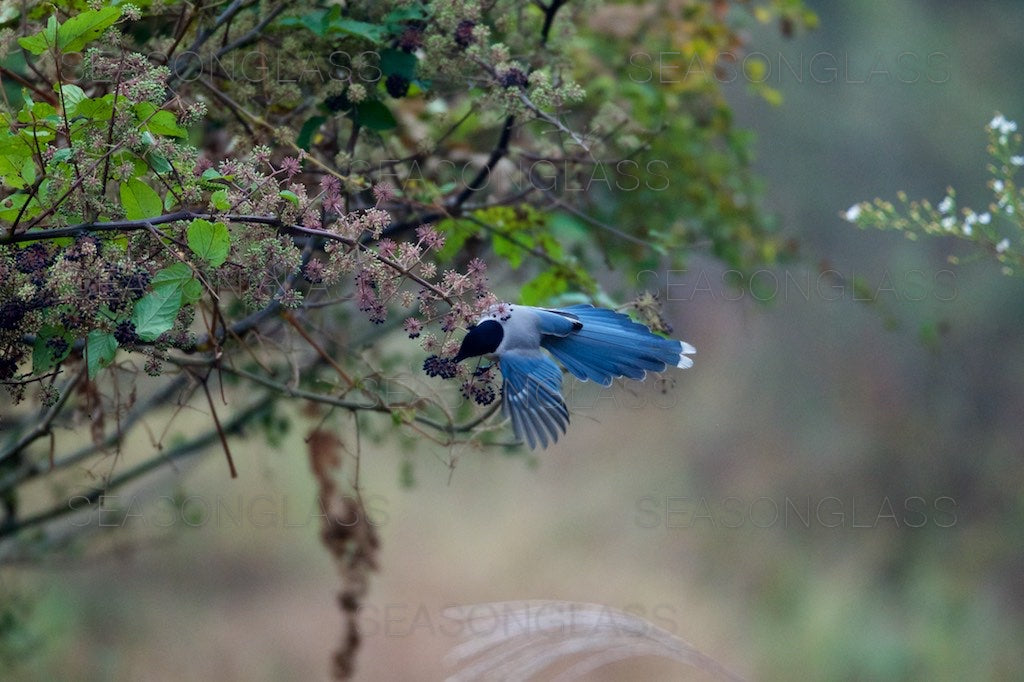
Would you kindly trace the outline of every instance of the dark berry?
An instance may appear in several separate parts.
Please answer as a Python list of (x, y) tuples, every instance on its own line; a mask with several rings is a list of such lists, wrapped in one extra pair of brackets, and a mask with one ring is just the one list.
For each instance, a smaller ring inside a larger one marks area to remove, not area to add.
[(405, 29), (398, 39), (397, 46), (399, 49), (410, 53), (421, 47), (423, 43), (423, 33), (421, 28), (416, 26), (412, 26)]
[(13, 358), (3, 356), (5, 357), (0, 357), (0, 380), (6, 381), (12, 378), (17, 370), (18, 362)]
[(42, 244), (35, 243), (18, 251), (16, 255), (16, 266), (19, 271), (25, 273), (38, 273), (47, 268), (52, 262), (52, 258), (47, 248)]
[(52, 337), (47, 340), (45, 345), (47, 346), (55, 358), (63, 357), (70, 346), (68, 342), (64, 337), (58, 336), (56, 337)]
[(343, 93), (330, 96), (325, 99), (324, 104), (327, 109), (332, 112), (337, 112), (342, 110), (346, 110), (351, 106), (346, 95)]
[(506, 88), (519, 87), (525, 87), (528, 82), (527, 76), (519, 69), (514, 67), (507, 70), (504, 74), (500, 76), (499, 81), (502, 86)]
[(475, 38), (473, 34), (473, 30), (477, 23), (468, 19), (463, 19), (458, 25), (455, 32), (454, 39), (456, 43), (460, 48), (465, 49), (475, 42)]
[(407, 94), (410, 84), (410, 80), (399, 74), (392, 74), (387, 77), (385, 85), (387, 91), (392, 97), (401, 98)]
[(137, 343), (140, 340), (137, 334), (134, 324), (129, 320), (124, 320), (117, 325), (114, 331), (113, 336), (121, 346)]
[(27, 311), (27, 307), (23, 301), (15, 299), (6, 302), (0, 306), (0, 328), (9, 329), (16, 327), (24, 317)]
[(369, 320), (374, 324), (382, 324), (386, 321), (387, 315), (387, 311), (385, 306), (381, 304), (376, 304), (369, 310), (370, 314)]
[(424, 361), (423, 369), (428, 376), (435, 377), (440, 377), (443, 379), (449, 379), (454, 377), (457, 372), (457, 365), (453, 362), (451, 358), (443, 358), (433, 354)]
[(133, 298), (139, 298), (146, 292), (151, 280), (151, 276), (149, 272), (143, 269), (122, 275), (118, 278), (120, 283), (124, 290), (130, 294)]

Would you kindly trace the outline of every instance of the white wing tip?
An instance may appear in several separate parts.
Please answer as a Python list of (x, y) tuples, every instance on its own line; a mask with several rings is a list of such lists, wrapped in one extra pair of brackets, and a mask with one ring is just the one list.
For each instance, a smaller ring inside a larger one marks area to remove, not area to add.
[(686, 356), (697, 353), (695, 347), (688, 343), (681, 340), (681, 352), (677, 367), (682, 368), (689, 368), (693, 366), (693, 359)]

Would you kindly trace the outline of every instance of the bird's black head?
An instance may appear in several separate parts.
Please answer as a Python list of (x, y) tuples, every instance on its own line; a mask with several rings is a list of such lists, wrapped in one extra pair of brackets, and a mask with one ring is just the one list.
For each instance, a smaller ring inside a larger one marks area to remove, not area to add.
[(486, 320), (471, 327), (462, 342), (459, 352), (454, 358), (455, 363), (467, 358), (479, 356), (495, 352), (502, 341), (504, 333), (502, 325), (494, 320)]

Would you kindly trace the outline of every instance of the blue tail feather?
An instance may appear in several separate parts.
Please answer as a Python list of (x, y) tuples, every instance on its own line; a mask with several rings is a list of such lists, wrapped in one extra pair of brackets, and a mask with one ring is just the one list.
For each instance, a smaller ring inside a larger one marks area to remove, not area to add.
[(592, 380), (608, 386), (614, 377), (624, 376), (634, 379), (642, 379), (647, 371), (662, 371), (669, 365), (676, 366), (680, 361), (684, 346), (680, 341), (660, 337), (652, 333), (647, 327), (632, 320), (626, 315), (611, 310), (597, 308), (587, 305), (575, 305), (564, 310), (575, 315), (583, 325), (581, 329), (563, 337), (543, 336), (542, 344), (568, 371), (581, 380)]

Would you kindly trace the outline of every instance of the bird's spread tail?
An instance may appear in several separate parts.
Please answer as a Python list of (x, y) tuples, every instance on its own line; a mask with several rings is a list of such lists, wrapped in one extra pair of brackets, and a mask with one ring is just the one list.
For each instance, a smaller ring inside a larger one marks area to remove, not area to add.
[(647, 371), (663, 372), (667, 366), (690, 367), (694, 363), (687, 355), (695, 353), (693, 346), (682, 341), (660, 337), (652, 333), (647, 327), (632, 320), (626, 315), (607, 309), (595, 308), (589, 305), (577, 305), (564, 309), (582, 322), (582, 329), (563, 337), (545, 336), (541, 344), (574, 375), (581, 380), (592, 380), (606, 386), (616, 377), (623, 376), (633, 379), (643, 379)]

